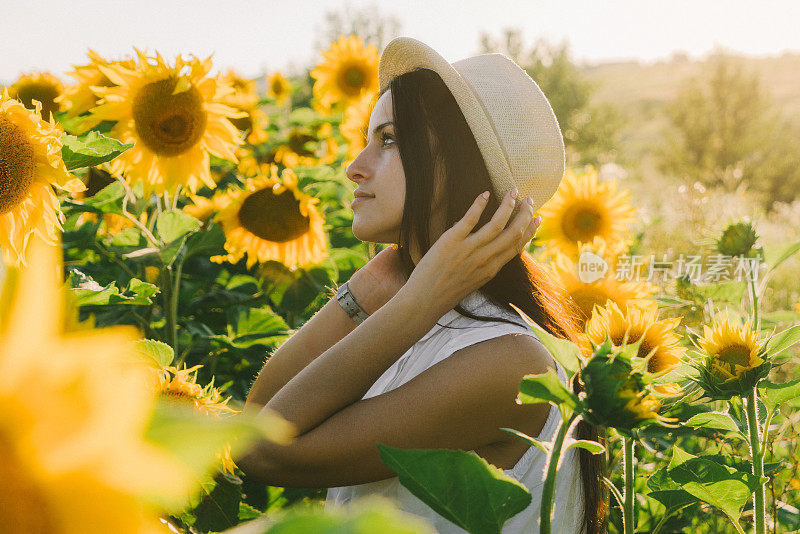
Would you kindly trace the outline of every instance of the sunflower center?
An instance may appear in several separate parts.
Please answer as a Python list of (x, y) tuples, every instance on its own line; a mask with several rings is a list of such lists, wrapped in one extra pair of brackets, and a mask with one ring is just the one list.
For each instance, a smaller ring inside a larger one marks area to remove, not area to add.
[(341, 69), (339, 76), (339, 85), (343, 92), (350, 96), (358, 95), (365, 86), (367, 75), (363, 68), (359, 65), (348, 65)]
[(22, 202), (27, 195), (30, 188), (34, 181), (35, 173), (34, 147), (21, 127), (13, 123), (4, 116), (0, 116), (0, 215), (5, 214)]
[(274, 80), (271, 85), (271, 91), (276, 95), (281, 95), (283, 92), (284, 87), (282, 82), (279, 80)]
[(150, 83), (139, 90), (133, 101), (132, 112), (138, 136), (147, 147), (158, 155), (170, 157), (182, 154), (199, 142), (205, 132), (207, 121), (207, 114), (203, 107), (202, 95), (193, 85), (188, 89), (177, 94), (171, 94), (177, 82), (174, 77)]
[(276, 242), (286, 242), (297, 238), (308, 232), (310, 228), (309, 218), (301, 214), (298, 203), (292, 191), (286, 190), (276, 195), (269, 189), (262, 189), (250, 195), (244, 200), (238, 213), (239, 221), (244, 228), (261, 239)]
[(745, 366), (749, 363), (750, 355), (750, 349), (744, 345), (736, 344), (735, 344), (724, 347), (717, 355), (718, 359), (726, 363), (733, 369), (735, 365)]
[(41, 115), (43, 119), (49, 121), (51, 113), (59, 111), (60, 105), (53, 100), (60, 95), (58, 87), (48, 83), (35, 83), (22, 85), (17, 91), (17, 99), (27, 108), (33, 110), (35, 107), (32, 100), (38, 100), (41, 104)]
[(3, 460), (0, 464), (0, 478), (3, 482), (0, 488), (0, 502), (3, 512), (3, 525), (9, 525), (14, 532), (23, 532), (27, 534), (48, 534), (58, 531), (49, 513), (49, 506), (43, 494), (37, 486), (36, 482), (22, 466), (19, 458), (8, 439), (0, 432), (0, 456)]
[(604, 215), (597, 207), (592, 204), (586, 203), (580, 203), (569, 208), (566, 212), (562, 220), (562, 229), (566, 237), (574, 242), (591, 242), (596, 235), (602, 233), (602, 228), (605, 221)]

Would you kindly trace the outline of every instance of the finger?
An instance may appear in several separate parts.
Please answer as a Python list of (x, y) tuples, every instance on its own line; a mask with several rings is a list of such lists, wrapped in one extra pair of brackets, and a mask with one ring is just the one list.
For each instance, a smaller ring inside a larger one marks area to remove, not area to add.
[(480, 219), (481, 215), (487, 204), (490, 192), (486, 191), (477, 197), (464, 216), (452, 228), (455, 234), (462, 239), (464, 239), (470, 234), (477, 224)]
[(532, 219), (527, 229), (526, 236), (525, 244), (529, 243), (533, 239), (539, 228), (541, 224), (541, 219), (542, 221), (540, 214)]
[(515, 204), (515, 199), (511, 195), (512, 191), (507, 192), (496, 211), (490, 220), (469, 238), (474, 246), (480, 246), (489, 242), (498, 237), (505, 228), (510, 216), (513, 211)]
[(527, 199), (522, 202), (518, 213), (510, 225), (492, 242), (487, 245), (488, 252), (505, 263), (522, 251), (529, 240), (530, 230), (533, 217), (533, 209)]

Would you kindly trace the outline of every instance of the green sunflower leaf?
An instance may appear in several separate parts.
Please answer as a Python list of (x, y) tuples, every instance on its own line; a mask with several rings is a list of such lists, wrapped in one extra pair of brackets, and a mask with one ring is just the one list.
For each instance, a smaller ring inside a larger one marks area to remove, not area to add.
[(517, 402), (522, 404), (547, 403), (552, 403), (556, 405), (564, 404), (573, 410), (577, 409), (580, 402), (577, 396), (573, 392), (569, 391), (559, 379), (554, 369), (548, 369), (547, 373), (539, 374), (530, 374), (525, 376), (520, 383)]
[(137, 351), (144, 356), (151, 359), (159, 369), (170, 365), (174, 358), (174, 352), (171, 346), (165, 343), (156, 340), (148, 339), (142, 339), (135, 342)]
[(397, 472), (400, 483), (439, 514), (456, 525), (474, 534), (500, 534), (503, 524), (530, 504), (532, 496), (522, 484), (485, 460), (472, 451), (437, 449), (406, 449), (394, 448), (378, 443), (381, 460), (389, 467)]
[(100, 164), (112, 160), (133, 146), (133, 144), (125, 144), (113, 138), (107, 137), (96, 131), (91, 131), (78, 137), (64, 133), (61, 138), (62, 144), (62, 158), (68, 171), (71, 171)]
[(734, 421), (726, 414), (715, 412), (710, 412), (708, 413), (700, 413), (688, 419), (684, 424), (691, 427), (698, 428), (706, 428), (734, 432), (741, 435), (744, 438)]
[(669, 478), (683, 490), (700, 500), (720, 509), (733, 520), (738, 520), (744, 506), (750, 497), (752, 491), (749, 484), (748, 474), (705, 458), (699, 458), (685, 451), (676, 445), (673, 449), (673, 456), (668, 467)]
[(800, 397), (800, 378), (784, 383), (778, 384), (766, 380), (761, 382), (759, 389), (760, 395), (767, 409), (770, 413), (777, 409), (781, 404)]

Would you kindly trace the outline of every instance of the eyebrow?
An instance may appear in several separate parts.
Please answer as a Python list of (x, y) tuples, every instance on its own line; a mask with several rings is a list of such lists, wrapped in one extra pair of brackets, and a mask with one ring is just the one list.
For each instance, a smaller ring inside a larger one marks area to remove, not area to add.
[(373, 129), (373, 135), (376, 135), (380, 130), (389, 125), (393, 125), (393, 121), (387, 121), (377, 126)]

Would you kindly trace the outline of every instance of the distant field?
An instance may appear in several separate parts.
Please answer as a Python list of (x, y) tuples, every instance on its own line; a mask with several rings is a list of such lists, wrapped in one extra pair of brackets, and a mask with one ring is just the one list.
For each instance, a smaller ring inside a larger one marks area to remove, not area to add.
[[(594, 97), (597, 102), (607, 102), (615, 105), (628, 119), (628, 123), (622, 134), (622, 149), (627, 157), (644, 156), (653, 143), (658, 143), (666, 120), (661, 109), (664, 104), (675, 98), (682, 84), (693, 77), (703, 77), (710, 64), (707, 60), (688, 60), (651, 63), (628, 62), (606, 63), (581, 67), (581, 71), (596, 87)], [(780, 56), (764, 57), (737, 57), (747, 72), (758, 72), (763, 88), (767, 90), (775, 103), (786, 117), (794, 119), (800, 124), (800, 54), (786, 53)]]

